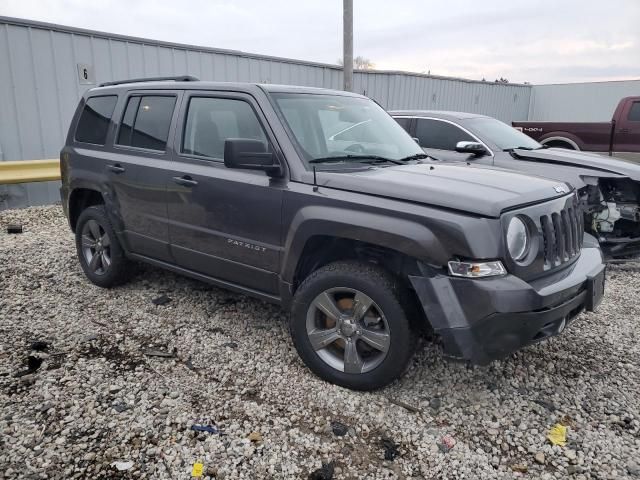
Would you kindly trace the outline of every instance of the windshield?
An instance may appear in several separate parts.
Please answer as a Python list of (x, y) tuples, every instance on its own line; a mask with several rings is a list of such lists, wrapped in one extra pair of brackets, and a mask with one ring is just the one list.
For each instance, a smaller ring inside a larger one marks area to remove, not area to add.
[(318, 164), (317, 160), (332, 160), (343, 162), (355, 162), (370, 158), (393, 161), (404, 160), (415, 155), (424, 156), (424, 152), (402, 127), (379, 106), (374, 102), (365, 98), (322, 94), (274, 93), (272, 95), (285, 120), (293, 134), (299, 150), (307, 162)]
[(498, 120), (491, 118), (475, 118), (467, 121), (467, 126), (481, 138), (485, 138), (503, 150), (515, 148), (536, 149), (542, 148), (542, 145), (526, 135), (512, 127)]

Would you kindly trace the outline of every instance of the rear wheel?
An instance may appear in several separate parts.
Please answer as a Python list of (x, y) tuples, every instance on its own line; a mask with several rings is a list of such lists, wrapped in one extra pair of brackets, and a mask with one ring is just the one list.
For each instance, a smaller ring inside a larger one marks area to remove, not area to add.
[(76, 246), (79, 260), (84, 273), (91, 282), (101, 287), (111, 287), (119, 284), (126, 280), (128, 270), (127, 266), (128, 262), (107, 216), (104, 206), (99, 205), (89, 207), (80, 214), (76, 226)]
[(342, 386), (359, 390), (370, 390), (382, 387), (400, 376), (405, 371), (414, 352), (418, 334), (412, 329), (403, 306), (407, 304), (405, 296), (406, 292), (392, 276), (380, 267), (371, 264), (352, 262), (338, 262), (326, 266), (313, 273), (302, 283), (294, 297), (290, 326), (292, 337), (299, 354), (308, 367), (323, 379)]

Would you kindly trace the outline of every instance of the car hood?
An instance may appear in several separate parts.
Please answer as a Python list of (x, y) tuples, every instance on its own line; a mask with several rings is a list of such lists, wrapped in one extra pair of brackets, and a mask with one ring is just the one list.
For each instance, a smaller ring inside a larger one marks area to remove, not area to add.
[(557, 181), (539, 177), (526, 175), (503, 169), (463, 164), (440, 164), (424, 163), (380, 168), (374, 168), (362, 170), (317, 171), (317, 182), (320, 186), (409, 201), (456, 210), (489, 217), (499, 217), (502, 212), (522, 205), (536, 203), (565, 195), (571, 191), (571, 187)]
[(603, 177), (612, 177), (616, 178), (627, 177), (640, 182), (640, 165), (630, 161), (598, 154), (557, 148), (550, 148), (531, 151), (518, 149), (514, 150), (515, 157), (524, 160), (532, 160), (538, 164), (543, 163), (548, 164), (539, 170), (526, 168), (527, 173), (532, 173), (557, 178), (570, 183), (577, 188), (581, 188), (584, 184), (580, 178), (584, 176)]

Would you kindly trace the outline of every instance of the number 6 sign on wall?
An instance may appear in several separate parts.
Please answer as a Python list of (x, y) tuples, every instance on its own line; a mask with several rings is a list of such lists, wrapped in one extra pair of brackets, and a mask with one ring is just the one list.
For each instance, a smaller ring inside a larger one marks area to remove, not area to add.
[(95, 77), (93, 67), (92, 65), (78, 63), (77, 66), (79, 83), (89, 85), (95, 84)]

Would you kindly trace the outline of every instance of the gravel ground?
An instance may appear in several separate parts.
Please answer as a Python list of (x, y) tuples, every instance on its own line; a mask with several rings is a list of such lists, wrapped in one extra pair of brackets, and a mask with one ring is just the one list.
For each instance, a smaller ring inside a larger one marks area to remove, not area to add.
[[(76, 260), (73, 240), (59, 206), (0, 212), (0, 478), (190, 478), (193, 463), (200, 461), (209, 478), (307, 478), (325, 462), (334, 462), (336, 479), (377, 478), (419, 479), (454, 478), (566, 478), (585, 479), (640, 478), (640, 324), (640, 263), (610, 267), (606, 298), (597, 314), (583, 314), (565, 334), (482, 368), (444, 361), (438, 348), (429, 343), (417, 354), (408, 374), (391, 386), (375, 393), (357, 393), (322, 382), (304, 367), (292, 346), (285, 324), (286, 314), (274, 306), (141, 265), (130, 283), (114, 290), (102, 290), (86, 281)], [(568, 426), (568, 445), (552, 446), (545, 437), (556, 422)], [(5, 226), (12, 221), (24, 224), (24, 234), (7, 235)], [(223, 434), (191, 431), (193, 424), (215, 426)], [(169, 358), (145, 355), (149, 349), (174, 355)], [(172, 300), (162, 306), (151, 302), (163, 294)], [(29, 356), (32, 368), (43, 362), (35, 372), (25, 375)]]

